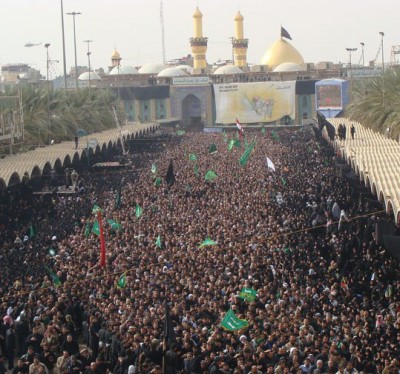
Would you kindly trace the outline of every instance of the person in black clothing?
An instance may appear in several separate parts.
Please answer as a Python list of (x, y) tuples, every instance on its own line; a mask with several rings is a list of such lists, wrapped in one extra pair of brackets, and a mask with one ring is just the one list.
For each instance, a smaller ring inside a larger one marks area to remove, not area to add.
[(33, 347), (29, 345), (27, 353), (21, 356), (21, 360), (27, 365), (29, 366), (30, 365), (33, 363), (34, 356), (36, 352), (35, 352)]
[(37, 353), (41, 353), (42, 349), (40, 345), (42, 341), (43, 337), (44, 336), (38, 333), (38, 328), (34, 327), (31, 334), (28, 336), (25, 342), (26, 344), (31, 346), (33, 347), (35, 352)]
[(8, 369), (12, 371), (14, 361), (16, 345), (15, 326), (11, 325), (6, 332), (5, 343), (6, 341), (6, 354), (8, 362)]
[(29, 367), (26, 365), (24, 363), (21, 359), (18, 359), (17, 364), (12, 371), (12, 374), (28, 374), (29, 372)]
[(77, 356), (77, 358), (82, 364), (86, 371), (90, 369), (91, 362), (93, 361), (93, 358), (87, 348), (83, 348)]
[(43, 347), (43, 351), (40, 356), (40, 362), (41, 362), (46, 365), (46, 366), (50, 373), (53, 369), (57, 360), (57, 356), (54, 352), (50, 350), (50, 346), (48, 344), (44, 344)]
[(354, 141), (355, 129), (354, 124), (352, 124), (350, 129), (351, 137)]
[(0, 374), (4, 374), (8, 371), (7, 370), (4, 364), (4, 359), (5, 359), (4, 355), (0, 355)]
[(30, 334), (30, 329), (29, 322), (27, 318), (26, 313), (25, 311), (22, 311), (19, 317), (19, 321), (17, 318), (15, 333), (16, 331), (17, 345), (17, 352), (18, 356), (21, 356), (26, 350), (26, 339)]
[(183, 364), (183, 360), (179, 353), (180, 353), (177, 345), (173, 343), (172, 345), (171, 343), (171, 348), (167, 351), (165, 355), (165, 359), (166, 373), (169, 374), (174, 374), (179, 372), (184, 367)]
[(145, 353), (146, 358), (150, 359), (153, 363), (157, 365), (161, 365), (162, 363), (162, 359), (163, 353), (158, 340), (157, 339), (153, 339), (151, 343), (150, 347)]
[(70, 356), (75, 355), (77, 355), (79, 352), (79, 346), (77, 342), (73, 340), (73, 338), (72, 334), (68, 334), (67, 337), (67, 339), (61, 344), (61, 348), (64, 352), (64, 350), (68, 351), (68, 352)]
[(80, 137), (76, 136), (74, 138), (75, 146), (75, 150), (78, 148), (79, 138)]
[(75, 355), (71, 355), (71, 360), (67, 367), (68, 373), (71, 374), (81, 374), (85, 372), (85, 369), (81, 361), (79, 361)]
[(96, 362), (91, 362), (90, 366), (85, 372), (85, 374), (98, 374), (97, 367), (97, 366)]

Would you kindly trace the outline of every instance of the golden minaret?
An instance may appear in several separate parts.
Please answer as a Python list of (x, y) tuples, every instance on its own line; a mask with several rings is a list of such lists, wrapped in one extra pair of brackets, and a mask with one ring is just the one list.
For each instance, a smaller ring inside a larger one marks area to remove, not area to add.
[(207, 46), (207, 42), (208, 38), (203, 37), (202, 23), (202, 18), (203, 16), (198, 7), (197, 7), (193, 15), (194, 25), (194, 37), (190, 38), (191, 48), (192, 52), (194, 61), (193, 60), (194, 74), (200, 74), (205, 72), (207, 65), (206, 56)]
[(238, 10), (234, 20), (235, 22), (235, 36), (232, 40), (233, 51), (234, 57), (234, 65), (240, 68), (244, 68), (247, 67), (247, 59), (248, 39), (244, 39), (244, 31), (243, 22), (244, 18)]

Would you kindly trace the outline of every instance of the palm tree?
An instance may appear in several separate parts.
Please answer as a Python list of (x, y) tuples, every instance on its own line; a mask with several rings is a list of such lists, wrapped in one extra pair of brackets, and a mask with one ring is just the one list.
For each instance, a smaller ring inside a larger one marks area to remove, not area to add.
[[(125, 120), (125, 113), (118, 104), (117, 97), (109, 90), (91, 88), (89, 97), (89, 89), (83, 89), (70, 92), (50, 90), (31, 86), (21, 87), (22, 95), (22, 103), (24, 115), (25, 131), (25, 143), (23, 148), (30, 148), (42, 144), (48, 144), (51, 139), (58, 140), (72, 140), (77, 130), (82, 128), (88, 134), (105, 130), (115, 128), (115, 121), (112, 109), (113, 106), (117, 108), (117, 113), (118, 117), (121, 122)], [(8, 94), (16, 94), (16, 92), (8, 92)]]
[(375, 130), (380, 132), (384, 132), (389, 128), (391, 136), (397, 138), (400, 133), (400, 77), (396, 70), (392, 69), (388, 69), (385, 74), (384, 79), (385, 86), (383, 90), (383, 77), (376, 77), (361, 81), (354, 81), (352, 88), (352, 98), (351, 102), (347, 108), (345, 113), (347, 117)]

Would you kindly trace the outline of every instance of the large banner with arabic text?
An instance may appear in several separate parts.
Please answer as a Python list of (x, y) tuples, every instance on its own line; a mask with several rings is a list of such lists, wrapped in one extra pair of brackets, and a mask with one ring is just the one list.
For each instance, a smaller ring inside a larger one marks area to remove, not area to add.
[(290, 116), (293, 120), (295, 117), (295, 81), (277, 82), (266, 82), (244, 83), (213, 84), (216, 108), (216, 123), (223, 124), (235, 124), (237, 119), (242, 123), (274, 122), (285, 116)]

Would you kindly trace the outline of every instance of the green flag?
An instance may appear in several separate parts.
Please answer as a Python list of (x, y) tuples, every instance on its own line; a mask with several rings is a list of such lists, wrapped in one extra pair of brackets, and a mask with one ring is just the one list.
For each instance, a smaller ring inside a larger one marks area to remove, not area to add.
[(324, 159), (324, 165), (327, 167), (329, 165), (329, 161), (326, 159)]
[(261, 132), (264, 137), (266, 133), (266, 131), (264, 125), (261, 129)]
[(162, 248), (162, 244), (160, 235), (158, 235), (158, 236), (155, 243), (156, 247), (161, 248)]
[(215, 143), (214, 143), (210, 145), (209, 149), (208, 153), (209, 151), (209, 154), (212, 154), (217, 153), (217, 145), (216, 147)]
[(281, 181), (283, 186), (286, 186), (287, 184), (287, 182), (284, 177), (281, 177)]
[(199, 175), (198, 165), (196, 163), (194, 166), (194, 173), (197, 178)]
[(143, 213), (143, 209), (142, 208), (139, 204), (136, 204), (135, 213), (136, 215), (137, 216), (135, 217), (139, 219)]
[(92, 209), (92, 213), (94, 214), (98, 214), (96, 213), (100, 210), (101, 212), (102, 210), (99, 206), (95, 204)]
[(235, 139), (234, 142), (234, 146), (238, 148), (242, 147), (241, 146), (241, 143), (239, 139)]
[(271, 134), (272, 138), (277, 141), (280, 141), (280, 138), (278, 134), (274, 131), (272, 131)]
[(248, 288), (243, 288), (240, 293), (239, 296), (241, 298), (249, 302), (253, 302), (256, 299), (257, 293), (254, 289)]
[(156, 174), (158, 170), (157, 167), (157, 166), (154, 162), (151, 167), (151, 173)]
[(124, 272), (120, 277), (118, 281), (117, 282), (117, 286), (120, 290), (121, 289), (126, 287), (126, 272)]
[(56, 288), (60, 286), (62, 283), (57, 274), (53, 272), (50, 268), (46, 267), (47, 270), (49, 274), (51, 279), (52, 279), (53, 283)]
[(154, 182), (154, 186), (159, 187), (162, 183), (162, 179), (163, 178), (157, 177)]
[(233, 148), (235, 144), (235, 139), (231, 139), (229, 142), (228, 147), (228, 151), (231, 151)]
[(245, 166), (246, 165), (252, 151), (255, 145), (255, 140), (248, 146), (247, 147), (239, 160), (239, 162), (241, 166)]
[(31, 238), (31, 239), (35, 236), (35, 232), (32, 224), (31, 223), (29, 230), (29, 238)]
[(90, 222), (86, 223), (85, 231), (84, 234), (87, 239), (90, 235), (90, 223), (88, 223)]
[(245, 320), (241, 319), (240, 320), (230, 308), (229, 310), (226, 314), (221, 323), (220, 326), (226, 330), (230, 331), (234, 331), (244, 329), (248, 327), (248, 322)]
[(96, 220), (93, 225), (92, 229), (92, 233), (96, 234), (94, 235), (100, 236), (100, 229), (98, 221)]
[(108, 219), (107, 221), (110, 225), (113, 230), (118, 230), (122, 228), (121, 224), (111, 219)]
[(197, 158), (196, 154), (190, 154), (189, 156), (189, 160), (192, 161), (196, 161), (197, 159)]
[(201, 244), (199, 247), (200, 248), (204, 247), (205, 246), (211, 246), (219, 244), (211, 239), (212, 238), (207, 237), (206, 238)]
[(212, 170), (208, 170), (205, 175), (205, 180), (207, 181), (211, 181), (217, 178), (217, 174)]
[(183, 130), (178, 130), (176, 133), (176, 135), (181, 136), (185, 135), (187, 133)]

